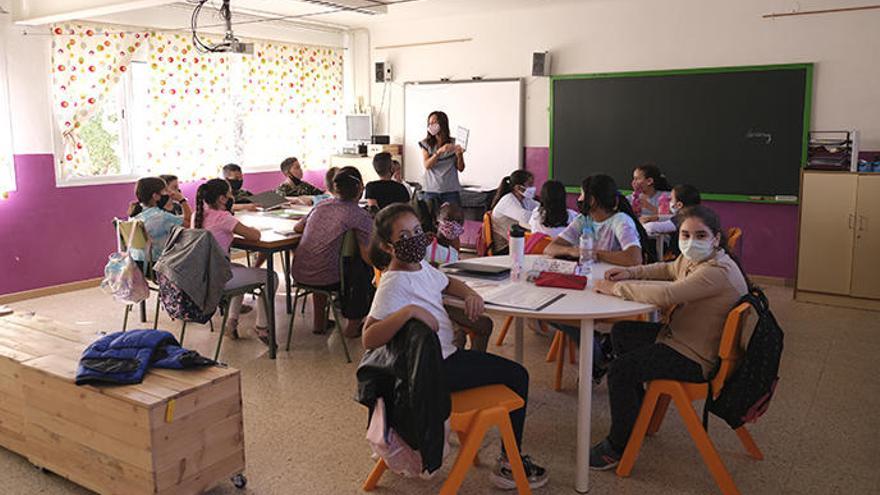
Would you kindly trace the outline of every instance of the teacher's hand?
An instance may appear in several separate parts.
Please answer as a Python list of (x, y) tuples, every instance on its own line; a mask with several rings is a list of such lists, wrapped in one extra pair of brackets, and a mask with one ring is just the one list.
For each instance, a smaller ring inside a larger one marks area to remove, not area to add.
[(454, 146), (450, 143), (446, 143), (437, 149), (437, 154), (445, 154), (450, 152), (454, 150)]
[(459, 145), (455, 145), (454, 150), (457, 155), (462, 155), (464, 151), (464, 149)]
[(614, 289), (617, 283), (612, 281), (606, 280), (597, 280), (595, 283), (595, 291), (602, 294), (614, 295)]

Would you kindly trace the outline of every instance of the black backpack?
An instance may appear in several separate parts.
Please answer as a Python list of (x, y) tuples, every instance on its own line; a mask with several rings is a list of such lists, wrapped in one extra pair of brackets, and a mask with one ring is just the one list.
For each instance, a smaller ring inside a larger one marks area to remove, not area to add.
[(783, 347), (784, 334), (770, 310), (767, 298), (759, 288), (753, 286), (748, 294), (742, 297), (736, 304), (747, 303), (755, 310), (758, 320), (743, 357), (738, 367), (730, 376), (717, 398), (713, 398), (713, 393), (710, 382), (709, 394), (704, 407), (703, 418), (704, 428), (708, 428), (708, 411), (724, 420), (735, 430), (747, 422), (754, 422), (767, 411), (779, 379), (778, 373)]

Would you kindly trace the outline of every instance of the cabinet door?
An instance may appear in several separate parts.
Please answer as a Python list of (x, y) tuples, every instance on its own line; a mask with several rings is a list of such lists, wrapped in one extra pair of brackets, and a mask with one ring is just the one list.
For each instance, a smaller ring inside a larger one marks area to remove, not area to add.
[(852, 275), (852, 295), (857, 297), (876, 298), (880, 299), (880, 176), (858, 176), (858, 184), (855, 235)]
[(806, 172), (803, 177), (803, 184), (801, 196), (801, 215), (797, 288), (803, 290), (846, 295), (850, 294), (856, 202), (857, 175), (845, 173), (814, 173)]

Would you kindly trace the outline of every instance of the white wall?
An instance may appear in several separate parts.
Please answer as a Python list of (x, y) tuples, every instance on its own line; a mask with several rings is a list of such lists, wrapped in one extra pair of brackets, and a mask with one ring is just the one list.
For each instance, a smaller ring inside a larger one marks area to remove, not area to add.
[[(31, 154), (52, 153), (54, 148), (52, 128), (54, 124), (52, 115), (50, 86), (51, 82), (51, 47), (52, 39), (47, 26), (27, 27), (12, 25), (10, 15), (0, 15), (0, 29), (6, 36), (0, 38), (0, 54), (6, 53), (9, 72), (10, 105), (12, 114), (13, 148), (15, 154)], [(245, 36), (316, 45), (344, 47), (343, 33), (312, 29), (303, 29), (282, 25), (264, 24), (236, 27), (236, 33)], [(166, 7), (105, 17), (100, 21), (131, 25), (144, 25), (154, 27), (180, 27), (188, 24), (189, 18), (187, 11), (173, 7)], [(366, 39), (366, 31), (361, 34)], [(362, 87), (367, 87), (365, 79)]]
[[(814, 75), (813, 130), (861, 129), (864, 150), (880, 150), (880, 10), (767, 20), (760, 17), (764, 13), (793, 10), (796, 2), (780, 0), (586, 0), (579, 2), (545, 2), (536, 7), (455, 16), (455, 5), (450, 5), (445, 18), (426, 17), (392, 24), (378, 22), (370, 26), (372, 47), (458, 38), (473, 38), (472, 42), (373, 51), (373, 59), (392, 62), (395, 73), (391, 103), (390, 133), (400, 140), (403, 129), (403, 81), (498, 77), (526, 77), (530, 72), (531, 52), (549, 50), (553, 57), (552, 72), (559, 74), (807, 62), (817, 63)], [(548, 79), (527, 77), (525, 146), (548, 146)], [(797, 2), (802, 10), (842, 6), (840, 2), (829, 0), (806, 0)], [(372, 90), (373, 106), (378, 106), (383, 88), (375, 84)]]

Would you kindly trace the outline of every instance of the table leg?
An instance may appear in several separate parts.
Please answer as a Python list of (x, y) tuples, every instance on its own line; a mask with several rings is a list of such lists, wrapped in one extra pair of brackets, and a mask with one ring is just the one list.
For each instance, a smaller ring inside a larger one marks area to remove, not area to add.
[(581, 320), (579, 363), (578, 400), (577, 427), (577, 437), (575, 483), (575, 490), (580, 493), (587, 493), (590, 487), (589, 482), (590, 471), (589, 466), (589, 452), (591, 445), (591, 418), (592, 378), (594, 334), (594, 321), (590, 319)]
[(274, 280), (274, 253), (268, 252), (266, 257), (267, 269), (266, 294), (268, 335), (269, 339), (269, 355), (270, 359), (275, 359), (276, 355), (276, 340), (275, 317), (274, 290), (272, 291)]
[(515, 355), (515, 361), (518, 363), (523, 364), (524, 356), (524, 319), (519, 317), (514, 317)]
[(284, 265), (283, 273), (284, 273), (286, 289), (286, 309), (288, 314), (293, 314), (292, 305), (291, 289), (290, 264), (290, 253), (289, 249), (282, 252), (282, 262)]

